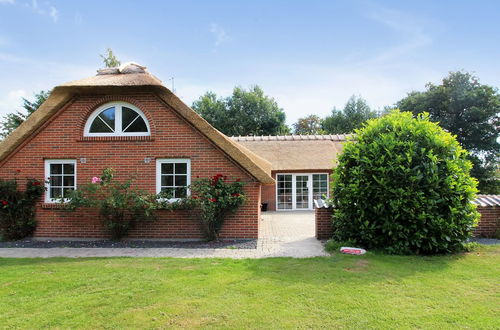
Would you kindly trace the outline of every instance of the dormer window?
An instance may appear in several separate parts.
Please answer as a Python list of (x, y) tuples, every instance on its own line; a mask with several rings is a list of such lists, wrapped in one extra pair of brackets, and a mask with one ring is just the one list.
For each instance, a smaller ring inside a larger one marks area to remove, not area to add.
[(150, 136), (150, 130), (148, 122), (144, 114), (136, 107), (128, 103), (120, 102), (115, 102), (111, 103), (108, 103), (100, 107), (91, 114), (85, 126), (84, 136)]

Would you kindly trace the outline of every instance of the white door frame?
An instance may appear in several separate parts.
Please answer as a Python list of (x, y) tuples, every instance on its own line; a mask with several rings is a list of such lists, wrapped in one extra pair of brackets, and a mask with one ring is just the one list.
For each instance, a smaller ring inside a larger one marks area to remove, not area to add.
[[(275, 199), (276, 211), (288, 211), (309, 210), (313, 210), (313, 174), (324, 174), (328, 175), (330, 174), (325, 172), (315, 173), (289, 173), (283, 172), (285, 173), (276, 173), (276, 180)], [(278, 175), (292, 175), (292, 209), (278, 209)], [(308, 176), (308, 194), (309, 198), (308, 203), (308, 208), (296, 208), (296, 176)], [(329, 180), (327, 180), (327, 195), (329, 195)]]

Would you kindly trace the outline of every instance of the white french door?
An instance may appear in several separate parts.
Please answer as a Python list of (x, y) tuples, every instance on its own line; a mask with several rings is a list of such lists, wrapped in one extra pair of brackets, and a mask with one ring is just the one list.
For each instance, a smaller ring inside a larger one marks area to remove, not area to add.
[(276, 202), (277, 210), (313, 210), (313, 199), (323, 198), (321, 197), (324, 195), (328, 196), (328, 174), (326, 173), (313, 174), (313, 173), (287, 174), (277, 174), (276, 181), (277, 181), (276, 190)]

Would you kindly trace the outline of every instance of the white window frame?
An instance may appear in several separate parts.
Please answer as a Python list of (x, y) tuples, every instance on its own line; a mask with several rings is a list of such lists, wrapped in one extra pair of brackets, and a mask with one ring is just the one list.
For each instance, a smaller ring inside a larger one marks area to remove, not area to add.
[[(161, 175), (162, 177), (161, 168), (161, 164), (174, 163), (186, 163), (187, 178), (186, 185), (187, 185), (186, 196), (190, 196), (191, 192), (189, 187), (191, 184), (191, 159), (178, 159), (167, 158), (163, 159), (156, 159), (156, 192), (158, 195), (161, 191)], [(171, 198), (167, 201), (172, 202), (180, 200), (182, 198)]]
[[(276, 173), (276, 180), (275, 199), (276, 211), (294, 211), (313, 210), (313, 204), (314, 206), (313, 199), (313, 175), (320, 174), (327, 174), (327, 197), (329, 197), (330, 191), (330, 186), (329, 173), (325, 172), (303, 173), (288, 173), (284, 172), (282, 173)], [(278, 182), (277, 180), (279, 175), (292, 175), (292, 209), (278, 209)], [(308, 180), (309, 202), (309, 208), (296, 208), (296, 176), (309, 176)]]
[[(60, 201), (60, 199), (52, 198), (50, 198), (50, 189), (51, 187), (49, 177), (50, 179), (50, 165), (53, 164), (73, 164), (74, 166), (74, 188), (76, 191), (77, 187), (77, 163), (75, 159), (46, 159), (45, 162), (45, 189), (46, 187), (45, 196), (45, 202), (48, 203), (55, 203)], [(68, 201), (67, 199), (63, 199), (63, 201)]]
[[(84, 132), (84, 136), (92, 137), (115, 136), (150, 136), (151, 132), (149, 123), (146, 117), (142, 111), (133, 105), (129, 103), (125, 102), (110, 102), (101, 106), (94, 111), (89, 117), (85, 125)], [(137, 112), (146, 124), (148, 132), (122, 132), (122, 107), (127, 107)], [(90, 128), (92, 124), (99, 114), (110, 107), (115, 107), (115, 131), (108, 133), (91, 133)]]

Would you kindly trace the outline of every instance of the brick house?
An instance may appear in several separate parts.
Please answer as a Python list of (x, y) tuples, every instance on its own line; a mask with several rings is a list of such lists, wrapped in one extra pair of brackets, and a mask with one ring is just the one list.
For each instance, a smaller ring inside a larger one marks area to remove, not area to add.
[(335, 164), (337, 157), (342, 152), (342, 145), (346, 140), (347, 135), (292, 135), (288, 136), (254, 136), (232, 137), (232, 139), (271, 163), (271, 174), (277, 184), (262, 186), (262, 203), (266, 204), (269, 211), (291, 211), (310, 210), (314, 209), (313, 200), (325, 196), (329, 197), (330, 187), (330, 175)]
[[(105, 167), (115, 168), (117, 179), (135, 178), (134, 184), (153, 193), (170, 188), (178, 199), (189, 193), (186, 188), (195, 177), (210, 177), (221, 172), (231, 180), (239, 179), (246, 183), (245, 190), (248, 200), (237, 212), (228, 218), (221, 232), (221, 238), (257, 238), (259, 222), (262, 186), (275, 184), (271, 174), (271, 164), (215, 129), (186, 105), (143, 67), (133, 63), (117, 68), (100, 70), (96, 76), (71, 82), (55, 87), (47, 101), (7, 138), (0, 145), (0, 179), (19, 178), (20, 186), (24, 186), (22, 178), (34, 178), (48, 181), (46, 194), (36, 208), (37, 226), (34, 237), (99, 238), (108, 237), (95, 210), (82, 210), (71, 212), (61, 210), (55, 201), (82, 184), (90, 182), (92, 177), (100, 174)], [(198, 224), (184, 210), (174, 211), (159, 211), (158, 220), (151, 222), (140, 222), (128, 235), (132, 238), (202, 238)]]

